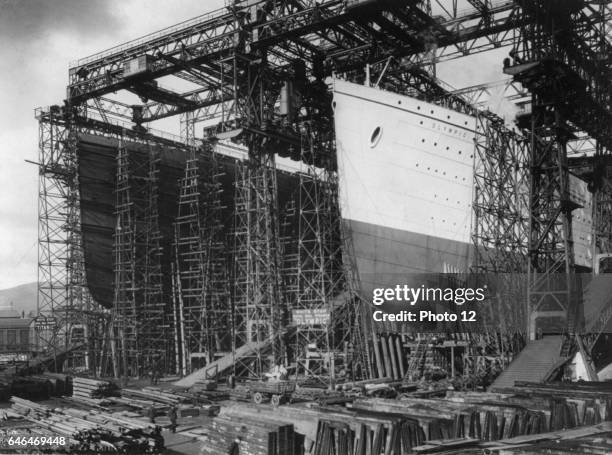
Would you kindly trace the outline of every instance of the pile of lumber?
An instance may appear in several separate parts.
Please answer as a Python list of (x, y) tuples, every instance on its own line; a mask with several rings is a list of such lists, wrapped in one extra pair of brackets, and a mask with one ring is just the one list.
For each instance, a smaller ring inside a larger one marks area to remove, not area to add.
[[(482, 400), (476, 401), (459, 402), (442, 399), (404, 398), (400, 400), (377, 399), (357, 399), (351, 406), (355, 409), (394, 414), (410, 417), (419, 421), (424, 429), (428, 440), (461, 438), (466, 437), (488, 441), (492, 441), (517, 436), (535, 434), (548, 431), (547, 417), (546, 412), (538, 410), (531, 410), (520, 406)], [(447, 424), (437, 424), (433, 427), (426, 421), (432, 418), (440, 420)]]
[(126, 388), (122, 389), (121, 394), (122, 397), (132, 398), (171, 405), (176, 405), (186, 403), (192, 404), (194, 401), (193, 395), (177, 392), (166, 391), (151, 387), (146, 387), (142, 389), (130, 389)]
[(612, 422), (605, 422), (601, 424), (574, 429), (551, 432), (528, 436), (521, 436), (493, 442), (489, 442), (467, 439), (461, 439), (441, 441), (430, 441), (420, 446), (413, 448), (411, 453), (416, 455), (427, 454), (449, 455), (460, 454), (468, 455), (472, 454), (478, 455), (485, 453), (501, 455), (539, 455), (544, 453), (549, 454), (562, 455), (595, 454), (606, 455), (612, 453)]
[(72, 397), (95, 398), (101, 398), (115, 395), (117, 393), (118, 389), (117, 385), (110, 381), (98, 380), (80, 377), (74, 377), (72, 381), (73, 392)]
[(297, 387), (291, 397), (293, 402), (304, 401), (316, 401), (322, 404), (332, 404), (344, 399), (345, 395), (338, 391), (329, 391), (325, 389), (312, 387)]
[(124, 416), (120, 414), (69, 408), (53, 409), (49, 407), (16, 397), (11, 397), (12, 410), (37, 426), (51, 432), (55, 435), (66, 437), (71, 451), (79, 453), (98, 453), (108, 451), (127, 453), (161, 453), (165, 446), (158, 427)]
[(196, 438), (204, 443), (200, 453), (214, 455), (228, 453), (233, 444), (238, 444), (239, 454), (260, 455), (301, 455), (302, 440), (295, 434), (293, 425), (280, 423), (263, 417), (257, 418), (245, 416), (233, 416), (231, 417), (216, 417), (202, 428), (185, 433)]
[(320, 419), (314, 449), (316, 455), (347, 455), (371, 453), (376, 454), (380, 453), (398, 455), (407, 453), (414, 447), (421, 444), (425, 439), (425, 434), (417, 422), (410, 419), (394, 418), (370, 423), (360, 422), (357, 429), (348, 423), (340, 420), (334, 420)]
[(251, 391), (248, 386), (242, 385), (238, 385), (229, 391), (229, 398), (234, 401), (251, 401)]
[(156, 410), (156, 415), (167, 412), (171, 406), (177, 407), (178, 416), (182, 417), (204, 415), (213, 416), (218, 414), (220, 406), (200, 403), (200, 400), (192, 394), (162, 390), (150, 387), (146, 387), (141, 390), (133, 389), (122, 389), (121, 394), (121, 398), (113, 399), (114, 402), (143, 410), (147, 410), (152, 407)]
[(549, 416), (549, 429), (553, 430), (583, 426), (596, 424), (605, 420), (609, 420), (612, 415), (612, 384), (604, 382), (556, 383), (534, 383), (517, 381), (512, 388), (495, 389), (495, 393), (489, 393), (505, 403), (517, 404), (532, 408), (543, 409)]
[(230, 389), (224, 389), (220, 390), (214, 390), (202, 391), (196, 392), (197, 396), (203, 399), (211, 401), (220, 401), (227, 400), (231, 398), (232, 390)]
[(191, 391), (196, 393), (204, 391), (213, 391), (217, 389), (217, 380), (212, 379), (199, 378), (190, 389)]

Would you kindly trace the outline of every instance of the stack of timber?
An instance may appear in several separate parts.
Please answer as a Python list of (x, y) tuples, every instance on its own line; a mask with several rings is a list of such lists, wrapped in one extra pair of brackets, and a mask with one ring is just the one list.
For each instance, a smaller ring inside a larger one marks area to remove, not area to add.
[(73, 390), (72, 397), (95, 398), (101, 398), (116, 395), (118, 391), (118, 387), (112, 382), (79, 377), (74, 377), (72, 381)]
[(337, 404), (350, 401), (353, 399), (351, 398), (346, 398), (344, 394), (338, 391), (329, 391), (325, 389), (312, 387), (297, 387), (291, 395), (291, 399), (293, 402), (306, 401), (315, 401), (321, 405), (333, 404)]
[(203, 414), (211, 416), (219, 414), (219, 406), (208, 404), (201, 404), (199, 399), (192, 394), (162, 390), (150, 387), (146, 387), (141, 390), (133, 389), (122, 389), (120, 399), (114, 400), (133, 407), (145, 409), (155, 408), (156, 412), (165, 412), (172, 406), (177, 407), (178, 417), (194, 416)]
[(392, 455), (400, 455), (408, 452), (415, 446), (420, 444), (426, 439), (422, 429), (417, 422), (410, 419), (393, 418), (391, 419), (381, 419), (380, 423), (369, 425), (365, 423), (360, 423), (358, 429), (354, 430), (352, 425), (343, 421), (322, 419), (319, 422), (314, 451), (318, 455), (330, 455), (377, 454), (382, 453)]
[(587, 425), (593, 425), (606, 420), (612, 420), (612, 384), (604, 382), (552, 383), (535, 383), (516, 381), (514, 387), (495, 389), (500, 399), (510, 403), (527, 403), (533, 407), (538, 406), (544, 409), (548, 409), (550, 413), (550, 429), (554, 430)]
[(142, 399), (172, 405), (184, 404), (185, 403), (192, 404), (194, 400), (192, 395), (187, 394), (180, 392), (165, 391), (151, 387), (146, 387), (142, 389), (130, 389), (124, 388), (121, 392), (121, 397), (126, 397)]
[(484, 453), (499, 455), (538, 455), (542, 454), (557, 455), (578, 455), (591, 454), (607, 455), (611, 453), (612, 445), (612, 422), (605, 422), (601, 424), (581, 428), (543, 433), (535, 435), (515, 437), (494, 442), (488, 442), (466, 439), (462, 439), (442, 441), (430, 441), (420, 446), (414, 447), (411, 453), (417, 455), (426, 454), (449, 455), (461, 454), (466, 455), (480, 455)]
[(119, 414), (75, 409), (71, 408), (53, 409), (49, 407), (16, 397), (11, 397), (12, 410), (37, 426), (51, 432), (55, 435), (66, 437), (71, 450), (80, 453), (97, 453), (109, 451), (124, 453), (160, 453), (165, 446), (159, 428)]
[[(488, 441), (492, 441), (515, 436), (541, 433), (548, 431), (547, 416), (545, 412), (538, 410), (534, 411), (520, 406), (502, 403), (489, 402), (482, 400), (478, 403), (464, 403), (439, 399), (405, 398), (400, 400), (378, 399), (357, 399), (351, 406), (356, 409), (360, 409), (406, 416), (419, 420), (423, 428), (428, 440), (462, 438), (466, 437)], [(433, 426), (427, 423), (428, 418), (442, 419), (446, 424)]]
[[(232, 408), (222, 408), (222, 415), (234, 419), (238, 417), (247, 417), (255, 419), (278, 419), (293, 424), (296, 432), (304, 437), (304, 453), (310, 455), (323, 455), (332, 454), (336, 455), (373, 454), (401, 455), (412, 447), (420, 444), (427, 439), (422, 422), (405, 416), (354, 409), (348, 409), (342, 406), (321, 406), (300, 404), (275, 407), (264, 405), (241, 404)], [(449, 433), (451, 423), (443, 419), (429, 418), (423, 420), (430, 426), (433, 434)], [(340, 440), (341, 448), (334, 446)], [(404, 450), (404, 452), (398, 452), (393, 450)], [(356, 453), (357, 448), (362, 451)]]
[(195, 382), (193, 386), (190, 387), (190, 391), (197, 393), (204, 391), (213, 391), (217, 389), (217, 381), (213, 379), (200, 378)]
[(252, 396), (250, 388), (244, 385), (238, 385), (230, 390), (228, 394), (230, 399), (234, 401), (250, 401)]
[(216, 417), (202, 428), (183, 433), (196, 438), (204, 443), (199, 453), (214, 455), (228, 453), (232, 446), (237, 445), (240, 454), (253, 455), (301, 455), (300, 447), (302, 446), (302, 440), (295, 434), (293, 425), (280, 423), (276, 421), (260, 417), (256, 418), (244, 416), (232, 416), (231, 418), (223, 417)]

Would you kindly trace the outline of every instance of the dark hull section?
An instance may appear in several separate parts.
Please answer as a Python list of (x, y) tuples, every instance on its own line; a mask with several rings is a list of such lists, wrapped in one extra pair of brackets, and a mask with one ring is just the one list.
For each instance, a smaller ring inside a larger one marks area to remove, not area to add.
[[(113, 300), (113, 235), (115, 227), (115, 186), (117, 165), (116, 160), (118, 141), (114, 139), (90, 135), (80, 135), (78, 146), (79, 177), (83, 246), (85, 257), (85, 266), (88, 286), (93, 298), (102, 306), (111, 308)], [(162, 238), (163, 253), (161, 258), (163, 277), (170, 277), (170, 241), (173, 233), (172, 224), (175, 216), (178, 193), (178, 180), (184, 173), (185, 155), (183, 150), (164, 147), (126, 142), (124, 145), (134, 162), (146, 163), (148, 155), (154, 147), (160, 159), (158, 170), (158, 197), (159, 227)], [(165, 285), (169, 287), (169, 281), (165, 280)]]
[[(113, 282), (114, 278), (113, 237), (115, 226), (115, 187), (117, 167), (117, 140), (100, 136), (81, 134), (77, 149), (78, 157), (83, 250), (85, 257), (85, 268), (88, 286), (94, 300), (104, 307), (111, 308), (113, 303)], [(126, 142), (125, 147), (134, 161), (146, 163), (150, 147), (155, 147), (160, 159), (158, 166), (158, 202), (160, 241), (163, 251), (161, 259), (165, 300), (171, 302), (171, 271), (172, 247), (174, 236), (173, 224), (178, 213), (179, 181), (185, 174), (186, 149)], [(234, 223), (234, 202), (237, 159), (229, 156), (218, 155), (221, 190), (221, 220), (223, 232), (228, 233), (225, 251), (230, 252), (233, 246), (231, 234)], [(287, 232), (295, 232), (295, 217), (285, 217), (282, 208), (293, 198), (298, 187), (297, 176), (284, 171), (277, 171), (278, 204), (281, 209), (280, 220), (287, 225)]]
[(354, 262), (359, 275), (362, 297), (368, 301), (372, 299), (372, 289), (377, 288), (394, 287), (399, 284), (406, 284), (410, 286), (429, 285), (423, 281), (424, 277), (446, 272), (466, 272), (471, 260), (471, 245), (460, 242), (401, 230), (368, 223), (350, 220), (343, 220), (345, 228), (351, 237)]

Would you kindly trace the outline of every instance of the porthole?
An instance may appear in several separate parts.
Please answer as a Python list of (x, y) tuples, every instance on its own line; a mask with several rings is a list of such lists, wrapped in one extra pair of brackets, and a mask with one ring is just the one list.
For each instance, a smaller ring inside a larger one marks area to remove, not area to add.
[(373, 148), (379, 143), (382, 136), (382, 130), (380, 126), (377, 126), (373, 131), (370, 138), (370, 147)]

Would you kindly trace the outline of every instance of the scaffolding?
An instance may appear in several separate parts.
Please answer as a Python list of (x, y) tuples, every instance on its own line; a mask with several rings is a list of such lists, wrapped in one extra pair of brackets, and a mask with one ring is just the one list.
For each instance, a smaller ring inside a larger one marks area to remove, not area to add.
[(227, 285), (228, 281), (221, 218), (221, 188), (217, 154), (208, 146), (204, 151), (190, 147), (185, 169), (185, 176), (181, 179), (178, 206), (178, 213), (174, 225), (174, 257), (175, 283), (173, 300), (175, 304), (174, 313), (178, 323), (175, 336), (176, 350), (179, 354), (178, 371), (184, 374), (192, 370), (192, 358), (204, 358), (204, 363), (210, 363), (216, 354), (227, 349), (230, 311)]
[(129, 150), (121, 137), (117, 149), (115, 204), (116, 225), (113, 239), (114, 261), (114, 293), (111, 342), (113, 361), (113, 372), (115, 376), (143, 376), (153, 369), (167, 371), (171, 359), (167, 347), (167, 332), (170, 327), (167, 322), (162, 285), (160, 233), (157, 194), (158, 160), (156, 148), (148, 146), (143, 156)]
[(527, 139), (505, 127), (503, 119), (489, 113), (481, 112), (477, 114), (476, 123), (474, 179), (474, 191), (472, 240), (474, 245), (474, 259), (471, 270), (481, 282), (490, 285), (490, 311), (508, 315), (502, 322), (501, 331), (505, 333), (525, 332), (525, 323), (527, 316), (525, 278), (527, 271), (527, 261), (529, 205), (528, 201), (529, 175), (528, 159), (529, 155), (529, 143)]
[(64, 368), (80, 369), (93, 367), (99, 359), (96, 355), (98, 346), (93, 344), (100, 326), (100, 317), (105, 318), (98, 310), (90, 295), (86, 284), (85, 263), (82, 245), (79, 178), (76, 145), (78, 131), (70, 115), (56, 105), (50, 108), (36, 110), (36, 116), (39, 122), (39, 173), (38, 248), (39, 253), (37, 315), (35, 319), (36, 349), (42, 354), (53, 354), (55, 358), (64, 353), (65, 365), (55, 364), (56, 369)]
[[(142, 124), (182, 114), (181, 131), (185, 144), (195, 146), (196, 124), (207, 122), (206, 132), (242, 143), (248, 150), (248, 160), (237, 163), (232, 243), (233, 253), (231, 305), (227, 298), (228, 275), (220, 232), (218, 193), (214, 158), (207, 164), (208, 151), (190, 153), (181, 186), (180, 212), (175, 225), (171, 280), (162, 278), (157, 185), (157, 151), (149, 150), (148, 159), (136, 158), (122, 138), (117, 155), (116, 221), (114, 241), (115, 306), (104, 346), (112, 350), (115, 374), (138, 375), (151, 363), (162, 362), (166, 371), (188, 372), (192, 353), (206, 353), (207, 361), (226, 347), (218, 334), (230, 327), (234, 354), (241, 346), (254, 344), (254, 354), (236, 363), (234, 372), (260, 378), (268, 367), (286, 363), (292, 345), (300, 368), (319, 378), (326, 372), (306, 366), (304, 345), (315, 345), (324, 358), (342, 347), (346, 359), (351, 348), (362, 359), (357, 362), (369, 373), (368, 346), (360, 332), (368, 329), (367, 313), (360, 297), (354, 265), (339, 259), (336, 241), (340, 231), (333, 166), (320, 166), (327, 150), (316, 137), (331, 127), (331, 116), (304, 135), (316, 109), (331, 104), (323, 79), (333, 74), (344, 74), (350, 79), (426, 99), (472, 115), (473, 108), (423, 69), (434, 63), (513, 44), (515, 78), (533, 91), (531, 123), (522, 126), (529, 141), (520, 141), (489, 116), (479, 118), (475, 211), (478, 270), (517, 274), (525, 253), (529, 255), (529, 285), (532, 310), (552, 301), (567, 315), (567, 328), (572, 333), (579, 320), (579, 308), (569, 308), (573, 290), (565, 284), (554, 289), (539, 285), (567, 275), (574, 268), (571, 240), (571, 203), (568, 191), (567, 142), (572, 140), (568, 127), (577, 127), (596, 140), (598, 161), (609, 154), (611, 139), (609, 60), (609, 4), (600, 1), (570, 2), (557, 8), (551, 2), (524, 0), (493, 5), (487, 1), (470, 1), (472, 8), (440, 7), (440, 2), (320, 2), (228, 2), (227, 7), (149, 36), (76, 62), (70, 68), (68, 90), (69, 115), (58, 108), (40, 114), (39, 310), (36, 325), (41, 345), (56, 350), (89, 338), (89, 348), (75, 351), (74, 365), (96, 352), (90, 329), (104, 319), (103, 313), (89, 310), (94, 304), (87, 293), (79, 215), (79, 192), (74, 135), (78, 128), (108, 132), (146, 144), (151, 137)], [(280, 235), (276, 154), (300, 157), (310, 172), (301, 175), (297, 195), (298, 214), (295, 249)], [(596, 243), (600, 251), (609, 251), (610, 228), (609, 175), (596, 186)], [(287, 342), (288, 309), (328, 312), (330, 324), (298, 324), (296, 342)], [(198, 86), (185, 94), (159, 87), (155, 80), (172, 74)], [(293, 83), (299, 91), (291, 118), (279, 111), (279, 94)], [(147, 100), (135, 107), (103, 96), (125, 89)], [(567, 106), (558, 97), (572, 80), (579, 89)], [(111, 120), (117, 117), (136, 123), (134, 131), (119, 132)], [(128, 62), (147, 60), (137, 78), (127, 72)], [(510, 194), (521, 194), (527, 186), (531, 192), (530, 200), (511, 201)], [(351, 257), (350, 238), (341, 241), (345, 257)], [(556, 65), (522, 66), (553, 59)], [(528, 246), (519, 240), (530, 225)], [(84, 113), (99, 112), (102, 122)], [(291, 269), (294, 279), (280, 276)], [(550, 74), (562, 75), (553, 83)], [(222, 320), (228, 310), (232, 320)]]
[[(610, 79), (608, 74), (606, 56), (610, 51), (610, 44), (605, 32), (607, 9), (605, 2), (595, 2), (586, 9), (581, 1), (557, 6), (543, 2), (520, 1), (521, 16), (528, 25), (520, 29), (515, 38), (515, 46), (511, 54), (514, 61), (506, 63), (505, 71), (532, 92), (531, 112), (524, 116), (522, 126), (528, 133), (530, 140), (530, 169), (528, 298), (530, 307), (529, 333), (531, 338), (535, 337), (538, 318), (561, 318), (570, 339), (582, 330), (580, 278), (576, 273), (572, 228), (572, 212), (581, 205), (571, 197), (568, 157), (568, 143), (576, 138), (575, 132), (584, 131), (608, 151), (611, 144), (611, 114), (607, 108), (610, 104)], [(566, 344), (562, 351), (567, 355), (570, 344)]]

